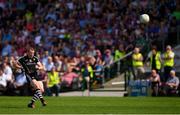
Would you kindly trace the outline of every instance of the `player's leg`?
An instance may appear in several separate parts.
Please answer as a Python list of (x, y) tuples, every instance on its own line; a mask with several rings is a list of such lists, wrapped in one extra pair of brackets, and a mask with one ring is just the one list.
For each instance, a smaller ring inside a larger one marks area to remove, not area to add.
[(31, 88), (32, 88), (33, 92), (33, 96), (29, 104), (28, 105), (29, 108), (35, 108), (35, 101), (39, 99), (38, 95), (35, 93), (35, 84), (31, 81), (33, 80), (30, 76), (26, 74), (27, 81)]
[(35, 91), (35, 93), (39, 98), (43, 106), (46, 106), (46, 103), (44, 99), (42, 94), (44, 91), (43, 83), (40, 81), (35, 80), (37, 79), (33, 79), (32, 81)]
[[(41, 96), (40, 100), (41, 100), (43, 106), (46, 106), (47, 104), (44, 99), (42, 94), (44, 91), (44, 86), (42, 82), (43, 81), (37, 81), (37, 85), (39, 90), (40, 88), (39, 96)], [(41, 91), (41, 95), (40, 93)]]
[(29, 104), (28, 103), (28, 107), (33, 108), (35, 107), (35, 101), (39, 99), (40, 99), (44, 107), (46, 104), (44, 100), (42, 95), (42, 91), (40, 90), (42, 90), (42, 86), (40, 85), (39, 84), (37, 80), (35, 79), (31, 79), (30, 82), (30, 84), (33, 90), (33, 96)]
[(44, 92), (44, 86), (42, 82), (43, 81), (37, 81), (38, 88), (40, 89), (43, 94)]

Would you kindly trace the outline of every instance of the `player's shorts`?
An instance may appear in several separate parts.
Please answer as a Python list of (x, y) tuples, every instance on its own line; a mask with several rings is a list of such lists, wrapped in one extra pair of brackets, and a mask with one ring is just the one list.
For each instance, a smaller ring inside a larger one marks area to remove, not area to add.
[(30, 74), (25, 74), (26, 76), (27, 82), (30, 83), (31, 83), (33, 79), (37, 80), (38, 82), (38, 78), (36, 74), (32, 74), (28, 75)]

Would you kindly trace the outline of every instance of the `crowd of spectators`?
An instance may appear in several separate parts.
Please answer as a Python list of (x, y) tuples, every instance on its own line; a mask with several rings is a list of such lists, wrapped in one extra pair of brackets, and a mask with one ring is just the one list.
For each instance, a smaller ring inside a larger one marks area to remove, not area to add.
[[(160, 0), (162, 1), (154, 0), (0, 0), (0, 62), (2, 66), (1, 70), (3, 70), (3, 76), (2, 76), (0, 70), (0, 77), (7, 77), (7, 84), (1, 83), (2, 87), (10, 86), (11, 87), (20, 87), (26, 83), (25, 77), (22, 72), (13, 68), (11, 64), (11, 60), (16, 60), (25, 53), (25, 48), (30, 45), (35, 47), (37, 52), (36, 54), (45, 67), (47, 71), (51, 71), (55, 66), (55, 70), (59, 72), (59, 76), (66, 80), (65, 76), (71, 77), (71, 80), (67, 80), (68, 84), (72, 79), (77, 77), (86, 63), (90, 63), (94, 71), (98, 70), (97, 74), (99, 80), (102, 73), (98, 72), (102, 69), (102, 66), (108, 66), (113, 63), (116, 51), (127, 53), (133, 50), (135, 46), (141, 47), (144, 54), (147, 53), (150, 45), (156, 43), (161, 50), (163, 48), (161, 41), (164, 40), (164, 42), (174, 39), (175, 44), (177, 39), (177, 19), (171, 15), (176, 9), (176, 0)], [(139, 15), (145, 13), (150, 14), (150, 22), (147, 24), (141, 24), (139, 21)], [(48, 78), (46, 72), (42, 71), (42, 79), (45, 85)], [(71, 71), (69, 68), (71, 68), (75, 73), (69, 75), (65, 74)], [(14, 88), (8, 88), (11, 90)], [(100, 82), (102, 82), (101, 78)]]

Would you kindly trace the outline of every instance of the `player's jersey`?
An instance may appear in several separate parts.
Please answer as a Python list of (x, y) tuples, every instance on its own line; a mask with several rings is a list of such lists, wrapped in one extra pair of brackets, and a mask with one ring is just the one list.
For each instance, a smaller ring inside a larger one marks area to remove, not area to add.
[(34, 56), (31, 58), (28, 57), (28, 56), (24, 56), (22, 57), (18, 60), (19, 62), (22, 66), (25, 71), (25, 73), (32, 77), (36, 77), (37, 75), (37, 71), (36, 66), (39, 61), (37, 57), (35, 56)]

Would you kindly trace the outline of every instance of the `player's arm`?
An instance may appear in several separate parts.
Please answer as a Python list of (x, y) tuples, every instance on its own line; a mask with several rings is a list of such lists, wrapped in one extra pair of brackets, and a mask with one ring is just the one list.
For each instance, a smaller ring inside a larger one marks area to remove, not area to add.
[(37, 62), (36, 69), (41, 70), (45, 70), (45, 68), (41, 62)]
[(35, 68), (38, 70), (45, 70), (45, 69), (44, 65), (40, 62), (38, 58), (35, 56), (34, 58), (35, 60), (35, 64), (36, 62)]
[(22, 69), (23, 68), (19, 62), (14, 60), (12, 62), (12, 66), (17, 69)]

